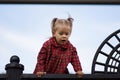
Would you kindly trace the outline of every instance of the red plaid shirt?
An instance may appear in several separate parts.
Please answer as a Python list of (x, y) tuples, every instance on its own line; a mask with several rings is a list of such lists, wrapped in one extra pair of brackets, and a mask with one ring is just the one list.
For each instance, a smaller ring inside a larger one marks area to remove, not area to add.
[(77, 71), (82, 70), (82, 69), (77, 53), (76, 48), (68, 41), (66, 44), (62, 45), (57, 44), (56, 40), (54, 39), (56, 38), (51, 37), (53, 38), (51, 38), (43, 44), (43, 45), (38, 55), (37, 60), (36, 69), (35, 67), (34, 74), (35, 74), (40, 71), (42, 72), (46, 72), (50, 74), (61, 74), (68, 73), (67, 67), (70, 62), (72, 64), (75, 71)]

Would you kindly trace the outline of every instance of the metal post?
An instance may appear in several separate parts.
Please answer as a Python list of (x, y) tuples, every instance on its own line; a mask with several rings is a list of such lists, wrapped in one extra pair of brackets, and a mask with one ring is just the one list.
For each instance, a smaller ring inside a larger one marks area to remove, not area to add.
[(7, 75), (6, 80), (20, 80), (20, 77), (22, 73), (23, 75), (24, 66), (21, 64), (19, 64), (20, 60), (18, 56), (15, 55), (10, 58), (10, 63), (5, 66), (6, 74)]

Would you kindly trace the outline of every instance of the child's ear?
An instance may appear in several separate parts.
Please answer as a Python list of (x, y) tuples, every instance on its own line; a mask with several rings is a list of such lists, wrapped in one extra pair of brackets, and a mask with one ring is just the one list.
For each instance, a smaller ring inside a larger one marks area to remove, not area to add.
[(55, 30), (52, 30), (52, 35), (54, 38), (55, 34)]
[(55, 37), (55, 33), (52, 33), (52, 36)]

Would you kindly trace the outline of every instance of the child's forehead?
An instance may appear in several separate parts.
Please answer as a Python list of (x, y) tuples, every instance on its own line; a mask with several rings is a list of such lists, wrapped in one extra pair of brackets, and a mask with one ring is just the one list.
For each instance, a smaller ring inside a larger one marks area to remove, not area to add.
[(63, 24), (60, 24), (56, 25), (56, 28), (66, 29), (70, 29), (71, 28), (70, 25)]
[(64, 32), (68, 31), (67, 32), (71, 31), (71, 27), (70, 26), (62, 25), (58, 25), (60, 26), (56, 26), (56, 30), (61, 31), (66, 31)]

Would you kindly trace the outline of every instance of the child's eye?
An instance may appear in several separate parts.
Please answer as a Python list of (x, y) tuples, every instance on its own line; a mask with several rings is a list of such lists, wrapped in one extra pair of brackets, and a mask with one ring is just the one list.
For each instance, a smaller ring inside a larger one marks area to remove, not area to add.
[(63, 35), (63, 33), (58, 33), (61, 35)]
[(64, 33), (67, 35), (70, 35), (69, 31), (68, 33)]
[(65, 34), (68, 35), (68, 33)]

